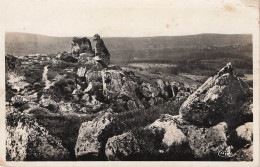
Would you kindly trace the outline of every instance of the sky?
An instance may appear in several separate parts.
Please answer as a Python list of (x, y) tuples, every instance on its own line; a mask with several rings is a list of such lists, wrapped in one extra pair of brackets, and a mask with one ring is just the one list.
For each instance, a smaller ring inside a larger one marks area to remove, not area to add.
[(0, 13), (3, 17), (2, 21), (6, 32), (20, 32), (49, 35), (50, 36), (92, 36), (98, 32), (101, 36), (114, 37), (131, 37), (154, 36), (164, 36), (185, 35), (205, 33), (244, 34), (252, 34), (256, 29), (258, 25), (258, 21), (259, 17), (257, 0), (141, 0), (94, 0), (14, 0), (10, 1), (6, 0), (2, 2), (3, 4)]

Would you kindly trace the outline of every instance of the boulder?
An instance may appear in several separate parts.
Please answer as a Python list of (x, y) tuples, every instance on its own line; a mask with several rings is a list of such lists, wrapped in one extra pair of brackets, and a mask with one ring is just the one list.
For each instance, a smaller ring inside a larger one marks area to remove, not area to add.
[(96, 71), (101, 71), (104, 67), (97, 61), (93, 58), (89, 58), (88, 61), (84, 62), (84, 65), (88, 68), (86, 69), (90, 69)]
[(157, 97), (159, 94), (159, 90), (161, 89), (158, 89), (153, 86), (149, 83), (143, 82), (140, 87), (140, 91), (145, 98)]
[(247, 142), (248, 143), (252, 143), (253, 141), (253, 122), (247, 122), (249, 123), (245, 123), (245, 124), (240, 126), (237, 128), (236, 129), (237, 136), (241, 139)]
[(7, 117), (7, 125), (6, 130), (7, 128), (6, 147), (6, 155), (7, 160), (16, 161), (32, 160), (45, 161), (54, 161), (69, 160), (69, 151), (62, 146), (62, 141), (56, 137), (51, 136), (46, 129), (38, 124), (35, 120), (24, 115), (19, 115), (21, 116), (9, 114)]
[(245, 122), (238, 116), (241, 115), (241, 108), (252, 95), (250, 92), (249, 86), (242, 80), (237, 77), (230, 72), (223, 73), (223, 71), (210, 78), (191, 95), (188, 98), (182, 105), (180, 108), (180, 113), (184, 119), (195, 125), (204, 125), (206, 126), (211, 125), (215, 125), (222, 121), (225, 121), (229, 123), (238, 124)]
[(227, 146), (228, 148), (227, 141), (227, 137), (226, 133), (227, 129), (227, 125), (225, 122), (221, 122), (215, 126), (209, 128), (199, 127), (192, 125), (188, 126), (188, 132), (187, 136), (190, 147), (194, 153), (195, 158), (203, 158), (218, 157), (218, 152), (222, 150), (225, 150)]
[(84, 77), (86, 73), (87, 72), (86, 67), (79, 67), (77, 71), (77, 76), (80, 77)]
[(120, 91), (122, 87), (123, 83), (122, 84), (122, 79), (124, 75), (121, 71), (115, 70), (105, 70), (103, 71), (102, 72), (103, 87), (104, 93), (105, 95), (111, 98), (116, 96)]
[(113, 115), (114, 114), (110, 111), (106, 111), (108, 112), (101, 112), (96, 118), (91, 121), (86, 122), (82, 123), (81, 127), (80, 127), (76, 144), (75, 149), (75, 154), (78, 160), (79, 159), (85, 160), (90, 159), (92, 160), (100, 158), (104, 158), (105, 154), (105, 145), (108, 139), (109, 138), (116, 135), (120, 134), (124, 128), (124, 125), (117, 120)]
[[(121, 88), (119, 92), (119, 97), (125, 97), (129, 98), (131, 102), (127, 102), (129, 103), (127, 105), (131, 108), (133, 108), (129, 106), (134, 106), (134, 108), (138, 107), (139, 108), (144, 108), (143, 104), (142, 103), (137, 96), (137, 92), (136, 91), (139, 86), (137, 82), (131, 81), (126, 81)], [(135, 105), (133, 103), (134, 101)]]
[(109, 138), (106, 144), (105, 149), (105, 153), (108, 160), (124, 160), (131, 159), (131, 157), (140, 152), (140, 147), (136, 139), (132, 133), (131, 132), (127, 132), (127, 133)]
[(78, 58), (79, 62), (84, 62), (82, 63), (87, 62), (93, 60), (93, 53), (83, 53), (79, 54), (79, 56)]
[(95, 34), (94, 38), (93, 42), (94, 41), (95, 56), (102, 65), (104, 67), (108, 67), (108, 66), (110, 63), (110, 54), (105, 45), (103, 39), (102, 40), (98, 34)]
[(97, 82), (103, 82), (102, 78), (102, 74), (101, 71), (92, 71), (90, 70), (86, 72), (85, 76), (88, 83), (92, 82), (90, 81)]
[(77, 56), (77, 57), (82, 53), (90, 53), (91, 55), (92, 51), (93, 53), (92, 48), (90, 40), (86, 37), (79, 38), (77, 37), (73, 37), (71, 45), (71, 51), (73, 55), (73, 56)]
[(182, 145), (183, 143), (187, 143), (187, 139), (181, 128), (179, 127), (181, 119), (179, 115), (175, 116), (174, 116), (167, 114), (162, 114), (159, 119), (154, 122), (147, 127), (148, 130), (149, 128), (152, 132), (156, 133), (162, 131), (164, 132), (164, 136), (162, 140), (162, 143), (167, 146), (167, 148), (174, 146)]
[(234, 161), (253, 161), (253, 145), (252, 145), (247, 148), (241, 148), (236, 152), (234, 157), (231, 159)]

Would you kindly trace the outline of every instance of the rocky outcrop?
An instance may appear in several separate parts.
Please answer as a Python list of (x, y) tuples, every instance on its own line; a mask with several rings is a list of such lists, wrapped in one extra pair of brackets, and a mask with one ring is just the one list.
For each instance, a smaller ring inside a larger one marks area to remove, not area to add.
[(109, 138), (106, 144), (105, 149), (105, 153), (108, 160), (122, 160), (131, 159), (131, 156), (133, 156), (139, 153), (140, 152), (140, 148), (139, 144), (134, 136), (131, 132), (127, 132), (127, 133)]
[(48, 160), (46, 161), (69, 160), (69, 154), (68, 150), (63, 147), (61, 140), (55, 137), (51, 136), (47, 130), (43, 127), (38, 124), (35, 120), (23, 114), (12, 113), (7, 115), (7, 132), (6, 149), (7, 157), (6, 155), (7, 160), (19, 161), (26, 160)]
[(242, 114), (241, 108), (250, 97), (252, 95), (252, 91), (250, 90), (248, 85), (242, 80), (234, 75), (229, 70), (223, 70), (225, 67), (219, 72), (214, 76), (209, 78), (206, 82), (195, 91), (182, 105), (180, 109), (180, 113), (185, 120), (193, 124), (198, 125), (205, 125), (209, 126), (215, 125), (222, 121), (226, 121), (230, 123), (236, 123), (238, 125), (242, 123), (237, 121), (240, 121), (236, 119), (238, 115)]
[(124, 125), (114, 117), (113, 116), (113, 112), (109, 111), (104, 113), (104, 112), (100, 113), (100, 115), (91, 121), (86, 122), (82, 123), (81, 128), (80, 126), (79, 133), (75, 149), (75, 154), (78, 159), (87, 160), (87, 159), (91, 159), (93, 160), (99, 158), (104, 158), (105, 152), (105, 145), (108, 139), (109, 138), (116, 135), (120, 134), (124, 128)]

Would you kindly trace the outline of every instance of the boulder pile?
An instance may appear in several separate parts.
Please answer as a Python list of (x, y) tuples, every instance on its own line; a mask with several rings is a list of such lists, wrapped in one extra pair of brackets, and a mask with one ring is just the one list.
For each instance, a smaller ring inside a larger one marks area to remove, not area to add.
[[(153, 150), (148, 153), (146, 147), (149, 146), (144, 144), (141, 137), (131, 131), (106, 138), (106, 142), (103, 153), (108, 160), (140, 160), (140, 157), (145, 157), (152, 152), (154, 152), (148, 156), (148, 160), (168, 160), (166, 159), (177, 160), (235, 160), (252, 161), (253, 126), (252, 119), (252, 109), (249, 104), (252, 104), (252, 91), (246, 83), (237, 77), (231, 72), (224, 67), (219, 73), (209, 79), (191, 95), (188, 98), (182, 105), (180, 109), (180, 115), (173, 116), (168, 114), (161, 115), (161, 117), (153, 123), (144, 128), (144, 135), (150, 136), (149, 140), (153, 146)], [(122, 83), (117, 81), (117, 88), (121, 88), (120, 94), (131, 95), (132, 89), (128, 90), (131, 92), (122, 91)], [(113, 93), (117, 91), (115, 88), (111, 88)], [(129, 87), (135, 88), (134, 84)]]

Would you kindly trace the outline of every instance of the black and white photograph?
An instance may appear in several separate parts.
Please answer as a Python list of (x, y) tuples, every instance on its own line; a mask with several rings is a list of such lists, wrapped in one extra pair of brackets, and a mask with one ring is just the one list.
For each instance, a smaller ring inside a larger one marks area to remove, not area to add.
[(1, 73), (2, 79), (1, 92), (1, 134), (5, 134), (1, 138), (1, 165), (18, 167), (23, 166), (45, 166), (68, 165), (77, 166), (77, 162), (86, 167), (93, 162), (99, 162), (105, 166), (108, 161), (123, 161), (118, 166), (137, 161), (136, 167), (149, 160), (150, 166), (159, 161), (164, 165), (189, 162), (190, 167), (202, 162), (218, 166), (223, 163), (229, 166), (258, 166), (259, 159), (259, 1), (251, 0), (192, 0), (183, 1), (177, 0), (167, 1), (124, 1), (54, 0), (16, 0), (1, 2), (3, 9), (0, 13), (4, 16), (1, 24), (4, 24), (2, 63)]

